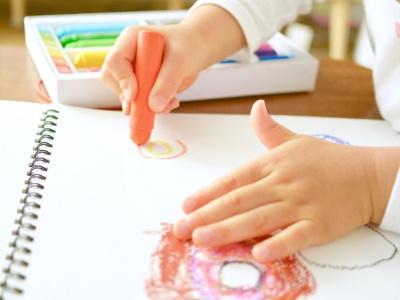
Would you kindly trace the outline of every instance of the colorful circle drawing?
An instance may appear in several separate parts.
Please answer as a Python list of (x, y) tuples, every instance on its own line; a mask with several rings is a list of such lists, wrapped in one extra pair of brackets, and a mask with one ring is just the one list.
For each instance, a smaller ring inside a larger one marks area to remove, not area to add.
[(335, 136), (326, 134), (315, 134), (311, 136), (324, 140), (325, 141), (326, 141), (338, 144), (346, 145), (350, 145), (350, 143), (339, 138)]
[(144, 145), (139, 147), (139, 150), (142, 156), (149, 159), (171, 159), (179, 157), (183, 155), (187, 152), (187, 146), (179, 140), (174, 141), (156, 140), (152, 140)]
[(222, 299), (237, 300), (289, 300), (303, 298), (313, 292), (316, 287), (315, 281), (311, 273), (294, 255), (268, 263), (259, 263), (252, 258), (251, 249), (257, 241), (255, 240), (238, 243), (216, 248), (200, 248), (195, 246), (190, 242), (179, 241), (172, 235), (172, 226), (164, 223), (161, 235), (161, 240), (156, 251), (152, 254), (152, 273), (151, 278), (147, 280), (146, 285), (147, 294), (150, 299), (165, 300), (199, 300), (203, 299), (212, 300)]
[(261, 283), (262, 271), (259, 267), (255, 265), (250, 262), (237, 260), (238, 261), (227, 261), (222, 264), (219, 270), (219, 274), (218, 275), (221, 286), (226, 288), (235, 289), (251, 289), (258, 288)]

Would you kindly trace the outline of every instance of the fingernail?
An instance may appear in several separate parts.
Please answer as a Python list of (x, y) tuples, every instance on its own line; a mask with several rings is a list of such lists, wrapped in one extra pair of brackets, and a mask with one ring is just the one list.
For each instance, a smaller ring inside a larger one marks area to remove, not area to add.
[(164, 110), (166, 106), (166, 102), (164, 98), (159, 96), (156, 96), (152, 97), (150, 102), (151, 106), (152, 109), (156, 112), (160, 112)]
[(183, 220), (178, 221), (176, 225), (176, 233), (179, 239), (185, 239), (190, 238), (191, 234), (191, 232), (189, 224), (186, 219), (181, 219)]
[(125, 115), (128, 115), (127, 106), (128, 103), (124, 100), (122, 102), (122, 110)]
[(171, 111), (176, 109), (180, 107), (180, 103), (178, 102), (177, 104), (172, 107)]
[(265, 247), (259, 246), (255, 246), (252, 251), (252, 254), (255, 259), (261, 262), (264, 262), (270, 260), (270, 257), (268, 249)]
[(129, 101), (131, 101), (130, 97), (130, 93), (129, 90), (125, 89), (124, 88), (121, 99), (122, 105), (122, 109), (125, 115), (129, 114), (128, 109), (127, 111)]
[(123, 94), (125, 103), (126, 102), (131, 100), (130, 97), (130, 91), (128, 89), (124, 89)]

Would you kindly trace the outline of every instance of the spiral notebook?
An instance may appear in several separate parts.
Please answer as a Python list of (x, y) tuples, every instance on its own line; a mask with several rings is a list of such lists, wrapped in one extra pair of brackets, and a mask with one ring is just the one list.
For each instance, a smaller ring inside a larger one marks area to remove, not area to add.
[[(293, 256), (268, 264), (258, 264), (249, 255), (250, 241), (216, 249), (199, 249), (189, 242), (185, 243), (175, 240), (171, 234), (171, 224), (182, 216), (180, 205), (183, 199), (194, 191), (265, 151), (251, 131), (247, 116), (197, 115), (173, 114), (158, 117), (152, 141), (139, 149), (129, 141), (128, 121), (121, 113), (68, 107), (0, 101), (0, 187), (0, 299), (42, 300), (135, 299), (304, 299), (376, 299), (384, 295), (385, 299), (398, 299), (400, 292), (398, 281), (400, 262), (398, 251), (400, 240), (398, 236), (370, 227), (364, 227), (335, 242), (324, 246), (307, 249)], [(278, 116), (278, 120), (293, 130), (334, 142), (358, 145), (400, 145), (400, 138), (384, 121), (296, 117)]]

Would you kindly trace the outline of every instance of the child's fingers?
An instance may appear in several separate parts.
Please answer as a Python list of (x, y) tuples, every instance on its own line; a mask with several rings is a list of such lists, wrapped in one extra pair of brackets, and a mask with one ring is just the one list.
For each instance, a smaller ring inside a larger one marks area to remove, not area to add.
[(174, 230), (176, 236), (181, 239), (189, 239), (193, 231), (197, 228), (218, 222), (239, 214), (249, 211), (265, 204), (277, 201), (277, 197), (274, 195), (274, 191), (264, 179), (258, 182), (239, 188), (223, 196), (210, 202), (206, 205), (198, 209), (176, 224)]
[(280, 145), (295, 136), (295, 133), (286, 128), (273, 120), (267, 111), (265, 104), (263, 100), (257, 100), (253, 105), (250, 118), (252, 126), (256, 134), (259, 139), (264, 145), (270, 149)]
[(177, 93), (179, 93), (189, 88), (194, 83), (198, 76), (198, 74), (193, 74), (195, 75), (190, 75), (185, 77), (182, 82), (180, 86), (177, 91)]
[(183, 211), (188, 214), (203, 206), (211, 201), (224, 195), (240, 187), (254, 182), (269, 175), (269, 170), (264, 167), (264, 163), (259, 158), (246, 164), (229, 175), (223, 177), (214, 183), (192, 195), (183, 202)]
[(137, 85), (136, 78), (134, 74), (133, 67), (130, 62), (129, 62), (123, 57), (110, 56), (106, 64), (107, 71), (111, 74), (118, 84), (122, 92), (122, 102), (126, 102), (133, 101), (136, 95)]
[(104, 69), (103, 69), (100, 74), (100, 76), (103, 82), (117, 95), (119, 100), (122, 102), (122, 91), (119, 84), (114, 78), (108, 70)]
[(256, 237), (267, 235), (296, 221), (296, 211), (289, 209), (287, 204), (282, 202), (277, 203), (268, 204), (263, 206), (214, 224), (196, 229), (193, 233), (193, 240), (196, 245), (204, 247), (214, 247), (245, 240)]
[(255, 259), (262, 262), (270, 261), (282, 258), (295, 253), (300, 250), (312, 245), (318, 240), (318, 231), (315, 224), (309, 220), (302, 220), (295, 223), (286, 228), (274, 236), (254, 246), (252, 253)]
[(179, 107), (180, 105), (179, 100), (176, 98), (174, 98), (161, 113), (169, 113), (173, 110)]
[(140, 28), (138, 27), (129, 27), (124, 29), (107, 56), (102, 69), (109, 72), (119, 84), (123, 95), (123, 101), (132, 101), (135, 97), (137, 85), (133, 67), (134, 60), (136, 52), (137, 40), (137, 35)]
[(130, 111), (131, 103), (131, 101), (124, 101), (124, 96), (119, 84), (110, 73), (106, 70), (102, 72), (101, 73), (101, 79), (105, 82), (107, 86), (111, 88), (111, 89), (118, 97), (118, 98), (122, 105), (122, 110), (125, 115), (129, 115)]
[(144, 28), (140, 26), (129, 26), (123, 30), (117, 39), (111, 51), (113, 54), (117, 54), (122, 56), (132, 64), (133, 64), (136, 54), (137, 38), (139, 31)]
[(149, 100), (149, 105), (151, 109), (155, 112), (161, 112), (165, 110), (171, 100), (176, 97), (178, 90), (181, 85), (183, 78), (184, 74), (183, 67), (180, 63), (170, 59), (168, 53), (163, 61), (161, 68), (155, 83), (150, 93)]
[(130, 115), (132, 105), (132, 101), (125, 101), (123, 102), (122, 103), (122, 109), (125, 115), (128, 115), (126, 116)]

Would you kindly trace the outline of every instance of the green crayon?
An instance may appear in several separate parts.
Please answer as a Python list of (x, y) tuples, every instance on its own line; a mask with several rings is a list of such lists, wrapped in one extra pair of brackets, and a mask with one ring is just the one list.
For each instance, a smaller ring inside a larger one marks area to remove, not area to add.
[(81, 48), (96, 47), (100, 47), (113, 46), (116, 40), (116, 38), (104, 38), (102, 39), (82, 40), (77, 41), (75, 42), (71, 42), (65, 45), (65, 48)]
[(111, 32), (109, 33), (100, 33), (80, 34), (70, 34), (66, 35), (61, 38), (60, 39), (60, 43), (61, 43), (63, 47), (65, 47), (70, 43), (86, 40), (108, 39), (115, 39), (119, 37), (120, 32)]

